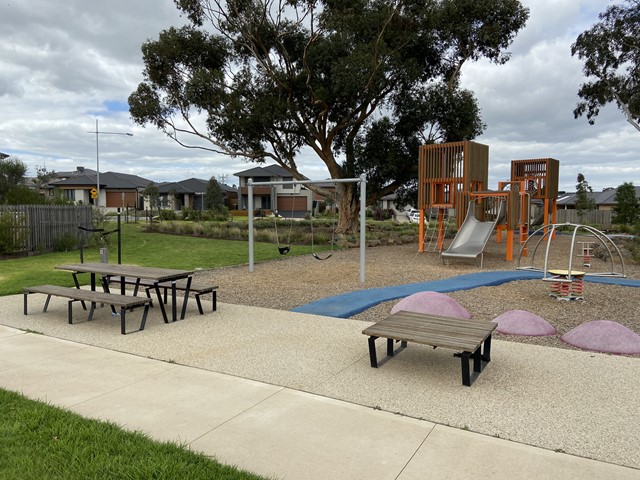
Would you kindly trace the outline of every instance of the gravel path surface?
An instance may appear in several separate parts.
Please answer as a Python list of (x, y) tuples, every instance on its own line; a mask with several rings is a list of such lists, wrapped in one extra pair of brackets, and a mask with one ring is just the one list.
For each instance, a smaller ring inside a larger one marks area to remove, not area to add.
[[(366, 253), (366, 283), (359, 283), (359, 249), (336, 251), (329, 260), (319, 261), (310, 256), (286, 256), (279, 260), (256, 264), (253, 273), (249, 273), (247, 265), (201, 272), (197, 275), (221, 286), (218, 297), (221, 302), (286, 310), (317, 300), (350, 291), (434, 280), (489, 270), (511, 270), (517, 267), (519, 247), (514, 254), (514, 261), (505, 261), (505, 246), (491, 239), (487, 246), (482, 270), (472, 263), (457, 261), (445, 266), (435, 252), (417, 253), (417, 244), (367, 248)], [(490, 321), (507, 311), (515, 309), (527, 310), (545, 319), (557, 329), (557, 335), (549, 337), (526, 337), (497, 335), (499, 339), (564, 348), (574, 348), (559, 340), (562, 335), (582, 323), (594, 320), (613, 320), (640, 334), (640, 323), (637, 316), (637, 306), (640, 299), (640, 290), (624, 286), (585, 283), (585, 301), (561, 302), (548, 296), (549, 283), (537, 280), (511, 282), (497, 287), (483, 287), (449, 294), (463, 305), (475, 318)], [(567, 235), (557, 235), (549, 251), (549, 266), (560, 269), (567, 269), (572, 238)], [(396, 301), (382, 303), (353, 317), (358, 320), (375, 321), (388, 315)], [(591, 268), (583, 269), (588, 273), (610, 271), (611, 264), (594, 257)], [(640, 279), (640, 267), (627, 261), (625, 266), (628, 278)], [(534, 255), (535, 265), (540, 266), (544, 260), (545, 252), (542, 245)], [(581, 269), (582, 259), (574, 253), (572, 269)], [(521, 265), (528, 265), (531, 260), (532, 248), (529, 256), (521, 259)], [(623, 271), (617, 261), (613, 266), (618, 271)]]

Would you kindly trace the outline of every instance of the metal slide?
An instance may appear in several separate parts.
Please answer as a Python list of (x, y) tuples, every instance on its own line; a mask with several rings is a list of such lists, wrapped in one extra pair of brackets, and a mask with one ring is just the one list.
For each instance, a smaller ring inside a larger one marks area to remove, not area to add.
[(489, 239), (497, 224), (501, 220), (504, 215), (504, 202), (500, 202), (499, 212), (493, 221), (482, 222), (477, 219), (474, 214), (474, 202), (471, 201), (464, 221), (451, 244), (447, 250), (441, 253), (442, 259), (472, 259), (477, 260), (480, 256), (480, 269), (483, 265), (483, 252)]

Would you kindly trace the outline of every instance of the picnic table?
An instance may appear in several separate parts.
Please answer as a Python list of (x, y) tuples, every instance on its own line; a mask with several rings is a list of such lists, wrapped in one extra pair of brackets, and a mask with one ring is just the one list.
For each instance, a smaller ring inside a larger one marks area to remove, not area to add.
[[(466, 319), (429, 315), (405, 311), (400, 311), (364, 329), (362, 333), (369, 336), (368, 342), (371, 366), (376, 369), (378, 365), (375, 342), (380, 337), (387, 339), (387, 356), (392, 357), (398, 352), (407, 347), (407, 341), (415, 343), (456, 350), (461, 359), (462, 381), (463, 385), (470, 386), (480, 374), (490, 360), (491, 338), (493, 331), (497, 328), (497, 323)], [(400, 348), (394, 352), (394, 342), (401, 342)], [(473, 358), (473, 375), (470, 371), (470, 362)]]
[[(75, 284), (78, 288), (77, 273), (91, 273), (91, 289), (95, 291), (96, 287), (96, 275), (100, 275), (105, 292), (109, 292), (109, 282), (114, 277), (120, 278), (121, 294), (125, 294), (126, 279), (136, 278), (138, 283), (143, 280), (152, 281), (152, 287), (156, 293), (164, 321), (168, 324), (168, 317), (162, 297), (160, 284), (171, 291), (172, 307), (172, 321), (177, 321), (177, 290), (184, 290), (181, 312), (181, 320), (185, 317), (192, 279), (194, 271), (186, 270), (169, 269), (153, 267), (144, 267), (132, 265), (114, 264), (96, 262), (78, 263), (59, 265), (54, 268), (71, 271), (74, 277)], [(177, 281), (187, 281), (185, 286), (177, 288)]]

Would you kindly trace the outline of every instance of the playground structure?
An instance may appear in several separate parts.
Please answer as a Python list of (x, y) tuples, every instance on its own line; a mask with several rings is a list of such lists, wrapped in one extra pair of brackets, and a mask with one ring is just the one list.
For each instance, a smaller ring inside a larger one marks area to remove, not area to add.
[[(437, 237), (437, 251), (442, 252), (448, 216), (454, 216), (459, 232), (467, 215), (468, 209), (474, 207), (474, 215), (480, 222), (484, 222), (486, 214), (496, 202), (504, 202), (504, 213), (495, 225), (497, 231), (496, 241), (501, 242), (503, 233), (507, 233), (506, 260), (513, 260), (514, 236), (518, 230), (520, 243), (524, 245), (527, 240), (530, 227), (537, 222), (545, 224), (555, 221), (559, 176), (559, 161), (551, 158), (517, 160), (511, 161), (511, 177), (509, 181), (499, 182), (497, 191), (488, 190), (489, 147), (472, 141), (465, 141), (442, 144), (422, 145), (419, 151), (419, 179), (418, 208), (420, 212), (419, 233), (419, 253), (424, 252), (425, 236), (424, 211), (437, 210), (435, 229)], [(531, 215), (535, 204), (540, 206), (542, 215)], [(466, 236), (471, 237), (467, 231)]]
[[(523, 247), (523, 252), (530, 240), (537, 239), (531, 253), (528, 257), (528, 265), (521, 266), (523, 254), (518, 258), (517, 269), (543, 272), (543, 281), (550, 282), (550, 295), (559, 300), (584, 300), (583, 285), (583, 279), (590, 276), (597, 277), (626, 277), (624, 260), (620, 251), (612, 239), (598, 229), (585, 225), (565, 223), (561, 224), (545, 224), (535, 232), (527, 241)], [(565, 265), (549, 266), (549, 254), (552, 246), (551, 242), (553, 235), (560, 229), (571, 231), (571, 244)], [(593, 255), (593, 245), (599, 244), (606, 252), (604, 261), (595, 262)], [(539, 247), (546, 244), (544, 258), (541, 264), (537, 255)], [(582, 259), (578, 268), (574, 267), (574, 258)], [(575, 254), (578, 249), (582, 250)]]

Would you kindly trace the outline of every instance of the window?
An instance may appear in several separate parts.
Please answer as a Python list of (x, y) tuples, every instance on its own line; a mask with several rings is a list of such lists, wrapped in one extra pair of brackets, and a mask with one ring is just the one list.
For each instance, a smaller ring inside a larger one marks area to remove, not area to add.
[(64, 189), (64, 195), (65, 199), (70, 201), (75, 202), (75, 190), (66, 189), (65, 191)]

